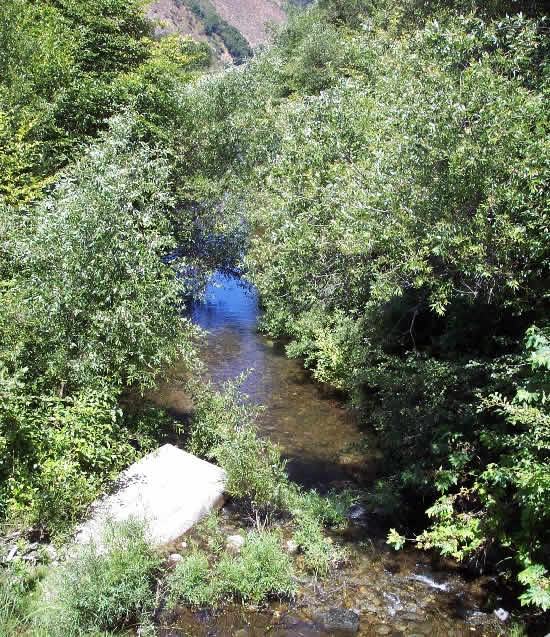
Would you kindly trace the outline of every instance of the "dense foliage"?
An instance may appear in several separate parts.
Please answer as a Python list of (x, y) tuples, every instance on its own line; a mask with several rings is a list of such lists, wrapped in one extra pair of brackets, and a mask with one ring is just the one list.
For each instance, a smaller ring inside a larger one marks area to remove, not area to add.
[[(514, 557), (500, 562), (526, 586), (522, 602), (550, 607), (547, 498), (550, 492), (547, 397), (548, 280), (549, 92), (548, 21), (535, 3), (525, 7), (530, 17), (491, 5), (475, 12), (467, 5), (456, 10), (441, 4), (405, 3), (398, 8), (361, 2), (358, 11), (348, 14), (348, 3), (326, 0), (305, 14), (295, 16), (269, 49), (238, 76), (246, 102), (238, 101), (229, 117), (240, 133), (241, 154), (227, 208), (238, 210), (256, 224), (245, 262), (264, 303), (263, 328), (274, 337), (290, 337), (287, 354), (302, 357), (317, 379), (349, 392), (366, 425), (375, 428), (392, 467), (373, 488), (372, 500), (393, 512), (408, 534), (415, 531), (418, 544), (480, 565)], [(419, 499), (428, 511), (426, 520), (417, 515)], [(390, 539), (399, 546), (405, 538), (394, 530)]]
[[(185, 94), (187, 86), (210, 61), (208, 48), (175, 35), (158, 42), (143, 37), (150, 31), (137, 3), (34, 3), (13, 1), (2, 15), (2, 63), (0, 155), (3, 189), (0, 193), (0, 421), (0, 512), (11, 524), (18, 520), (58, 530), (71, 521), (118, 471), (154, 446), (175, 424), (157, 409), (135, 408), (123, 394), (130, 385), (137, 392), (154, 385), (160, 373), (178, 358), (191, 369), (196, 365), (196, 330), (182, 315), (185, 297), (197, 294), (214, 266), (232, 265), (242, 233), (239, 224), (223, 224), (204, 202), (209, 183), (199, 153), (194, 153), (197, 119)], [(201, 140), (204, 145), (216, 144), (217, 129)], [(213, 178), (224, 164), (222, 160), (209, 166)], [(117, 111), (121, 113), (106, 122), (105, 118)], [(44, 18), (37, 29), (37, 14)], [(109, 57), (104, 56), (107, 38)]]
[(155, 116), (161, 107), (159, 92), (167, 94), (164, 84), (173, 85), (175, 80), (189, 80), (191, 71), (209, 64), (209, 50), (206, 45), (172, 38), (171, 46), (151, 40), (152, 30), (137, 1), (107, 0), (91, 3), (80, 0), (48, 0), (44, 2), (32, 2), (28, 0), (5, 0), (0, 20), (0, 195), (8, 204), (17, 205), (32, 200), (79, 151), (83, 143), (87, 143), (106, 127), (106, 120), (125, 106), (136, 105), (139, 110)]
[[(107, 0), (100, 2), (7, 0), (0, 21), (0, 303), (0, 464), (2, 508), (11, 516), (26, 515), (33, 522), (73, 517), (110, 475), (152, 445), (159, 414), (133, 412), (121, 399), (125, 387), (148, 388), (177, 356), (194, 367), (196, 330), (180, 315), (184, 298), (197, 294), (213, 269), (233, 270), (239, 260), (260, 292), (265, 311), (261, 326), (274, 337), (288, 337), (287, 354), (302, 358), (317, 379), (347, 392), (366, 426), (375, 429), (382, 450), (391, 460), (368, 495), (391, 516), (390, 542), (401, 547), (407, 534), (418, 544), (479, 566), (497, 564), (522, 586), (521, 602), (550, 609), (549, 341), (550, 23), (537, 0), (473, 3), (320, 0), (305, 12), (297, 12), (276, 35), (274, 45), (239, 67), (196, 80), (195, 71), (209, 63), (207, 48), (175, 37), (154, 43), (136, 3)], [(316, 517), (287, 483), (278, 450), (255, 436), (254, 424), (235, 426), (250, 416), (231, 391), (223, 394), (198, 389), (199, 406), (190, 436), (195, 450), (228, 466), (233, 492), (257, 512), (285, 510), (295, 516), (295, 532), (313, 571), (324, 572), (331, 558)], [(184, 567), (196, 573), (207, 568), (199, 556)], [(203, 593), (183, 587), (182, 597)], [(247, 565), (233, 566), (242, 579)]]

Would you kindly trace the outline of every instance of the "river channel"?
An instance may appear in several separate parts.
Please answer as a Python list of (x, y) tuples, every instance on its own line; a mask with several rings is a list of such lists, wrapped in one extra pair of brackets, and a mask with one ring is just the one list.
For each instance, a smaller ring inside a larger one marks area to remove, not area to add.
[[(502, 634), (503, 625), (492, 612), (507, 603), (500, 598), (496, 580), (491, 577), (473, 577), (430, 554), (414, 550), (395, 552), (385, 544), (385, 528), (374, 512), (367, 512), (358, 507), (351, 511), (349, 529), (333, 539), (347, 546), (351, 558), (349, 565), (339, 569), (325, 580), (303, 577), (296, 600), (291, 603), (274, 602), (258, 610), (238, 605), (211, 612), (183, 609), (164, 615), (161, 634), (165, 637), (183, 636), (258, 637), (265, 635), (284, 637), (347, 635), (352, 633), (324, 631), (318, 615), (331, 609), (352, 609), (360, 618), (360, 636), (391, 635), (395, 637), (490, 635)], [(368, 489), (376, 475), (378, 459), (375, 449), (367, 453), (357, 451), (362, 437), (352, 411), (346, 408), (341, 398), (312, 380), (300, 361), (286, 359), (283, 346), (258, 333), (259, 306), (256, 292), (236, 279), (218, 275), (209, 286), (205, 301), (194, 308), (193, 320), (207, 332), (201, 353), (209, 377), (217, 384), (236, 377), (245, 370), (252, 370), (242, 388), (251, 400), (266, 407), (260, 418), (260, 431), (282, 447), (290, 477), (304, 486), (324, 491), (330, 489)], [(178, 382), (167, 381), (155, 394), (155, 401), (176, 413), (189, 411), (190, 405)], [(221, 525), (229, 535), (243, 526), (239, 516), (228, 507), (221, 511)]]

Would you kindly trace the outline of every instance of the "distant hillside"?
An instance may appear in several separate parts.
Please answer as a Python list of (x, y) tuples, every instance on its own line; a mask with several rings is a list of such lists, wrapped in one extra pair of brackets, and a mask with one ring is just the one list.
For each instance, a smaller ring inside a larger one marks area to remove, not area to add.
[(208, 42), (211, 46), (218, 61), (225, 62), (232, 62), (232, 57), (227, 48), (220, 37), (214, 34), (206, 35), (201, 19), (193, 13), (190, 8), (178, 0), (156, 0), (149, 5), (147, 12), (147, 16), (157, 24), (156, 29), (157, 34), (160, 35), (177, 32), (190, 36), (197, 40)]
[(265, 22), (273, 22), (280, 24), (286, 20), (286, 16), (285, 12), (282, 8), (282, 3), (275, 0), (212, 0), (212, 4), (214, 4), (219, 15), (242, 33), (253, 47), (266, 41)]
[(155, 0), (148, 7), (148, 16), (158, 22), (157, 31), (163, 33), (180, 32), (210, 43), (218, 60), (240, 62), (251, 54), (251, 48), (266, 41), (267, 36), (265, 25), (268, 21), (280, 24), (286, 20), (286, 14), (282, 7), (282, 0)]

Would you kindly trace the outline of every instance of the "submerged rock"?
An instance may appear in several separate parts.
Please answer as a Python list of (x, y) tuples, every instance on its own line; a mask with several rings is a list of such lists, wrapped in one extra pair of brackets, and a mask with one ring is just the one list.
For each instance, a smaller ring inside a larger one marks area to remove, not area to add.
[(355, 612), (345, 609), (330, 609), (328, 610), (317, 613), (313, 618), (316, 623), (326, 631), (340, 631), (352, 633), (358, 633), (360, 624), (359, 618)]
[(222, 469), (167, 443), (125, 470), (115, 484), (114, 491), (93, 503), (91, 518), (77, 529), (76, 543), (85, 543), (91, 540), (100, 541), (103, 527), (108, 520), (122, 521), (132, 518), (147, 520), (152, 541), (158, 545), (172, 541), (182, 535), (212, 509), (222, 505), (226, 474)]

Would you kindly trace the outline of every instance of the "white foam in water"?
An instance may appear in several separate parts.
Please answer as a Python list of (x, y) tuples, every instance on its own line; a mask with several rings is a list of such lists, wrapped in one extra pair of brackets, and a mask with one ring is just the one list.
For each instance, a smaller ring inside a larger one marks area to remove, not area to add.
[(449, 583), (444, 583), (442, 584), (437, 582), (431, 578), (424, 575), (417, 574), (410, 576), (412, 580), (413, 579), (423, 583), (433, 588), (444, 591), (449, 591)]
[(400, 610), (403, 610), (403, 606), (400, 599), (398, 595), (391, 593), (384, 592), (382, 596), (390, 602), (387, 608), (388, 612), (390, 616), (395, 616), (396, 612)]

